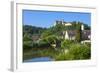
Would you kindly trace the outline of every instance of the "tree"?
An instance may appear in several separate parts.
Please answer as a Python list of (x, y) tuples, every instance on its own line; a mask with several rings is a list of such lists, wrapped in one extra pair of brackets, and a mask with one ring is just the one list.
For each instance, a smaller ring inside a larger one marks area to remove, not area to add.
[(82, 33), (81, 29), (81, 25), (83, 25), (83, 23), (79, 22), (74, 22), (76, 21), (72, 22), (72, 28), (73, 26), (75, 31), (76, 29), (76, 41), (79, 42), (81, 41), (81, 37)]
[(26, 33), (32, 35), (36, 34), (40, 34), (45, 30), (47, 29), (45, 28), (39, 27), (28, 25), (23, 25), (23, 29), (24, 35)]
[(30, 50), (31, 50), (33, 46), (33, 45), (32, 41), (24, 41), (23, 44), (23, 50), (27, 50), (25, 51)]
[(54, 44), (56, 44), (57, 37), (55, 35), (51, 35), (49, 36), (45, 38), (44, 37), (44, 41), (45, 41), (51, 45)]
[(53, 30), (54, 30), (55, 33), (59, 36), (61, 36), (61, 33), (65, 30), (65, 26), (62, 24), (56, 24), (56, 25)]
[(84, 29), (86, 30), (90, 30), (91, 29), (89, 25), (85, 24), (84, 25)]
[(32, 38), (30, 34), (26, 33), (25, 33), (23, 37), (23, 41), (32, 41)]
[(53, 32), (52, 31), (48, 29), (49, 30), (45, 30), (41, 35), (41, 39), (43, 39), (53, 34)]

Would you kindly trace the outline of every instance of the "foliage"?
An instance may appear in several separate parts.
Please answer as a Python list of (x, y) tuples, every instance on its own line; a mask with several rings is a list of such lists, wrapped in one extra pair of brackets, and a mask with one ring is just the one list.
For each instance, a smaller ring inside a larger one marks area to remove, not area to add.
[(60, 24), (56, 24), (56, 25), (51, 27), (46, 30), (41, 34), (41, 38), (43, 38), (53, 35), (60, 37), (62, 32), (66, 29), (65, 28), (64, 25)]
[(30, 35), (26, 33), (25, 33), (23, 37), (23, 41), (32, 41), (32, 39)]
[(40, 48), (47, 48), (51, 45), (49, 43), (43, 40), (39, 41), (39, 42), (37, 47)]
[(53, 27), (53, 31), (57, 36), (61, 36), (61, 33), (65, 30), (65, 26), (61, 24), (57, 24)]
[(77, 30), (75, 41), (76, 40), (77, 42), (81, 42), (81, 31), (79, 30)]
[(30, 35), (26, 33), (25, 33), (23, 37), (23, 49), (24, 51), (32, 49), (33, 45), (32, 44), (32, 39)]
[[(91, 51), (90, 47), (85, 44), (84, 46), (82, 43), (82, 45), (78, 43), (79, 44), (74, 44), (70, 45), (70, 48), (67, 53), (61, 52), (57, 55), (56, 55), (55, 59), (56, 57), (56, 60), (79, 60), (90, 59), (91, 55)], [(65, 50), (66, 50), (66, 49), (65, 48)]]
[(70, 47), (70, 49), (68, 53), (69, 57), (71, 55), (73, 58), (70, 57), (70, 58), (74, 60), (85, 59), (89, 59), (91, 54), (91, 52), (90, 47), (89, 47), (86, 45), (74, 44)]
[(80, 29), (76, 27), (79, 26), (77, 24), (85, 25), (84, 26), (85, 31), (86, 30), (90, 30), (90, 26), (81, 22), (79, 22), (73, 21), (72, 23), (71, 21), (72, 27), (71, 31), (72, 29), (75, 30)]
[(36, 34), (41, 34), (44, 30), (45, 32), (46, 28), (39, 27), (28, 25), (23, 25), (23, 33), (24, 31), (23, 35), (26, 34), (26, 33), (31, 35)]
[(72, 24), (76, 24), (72, 26), (75, 26), (76, 32), (77, 30), (76, 36), (76, 40), (77, 42), (81, 42), (81, 34), (82, 36), (81, 31), (81, 25), (84, 23), (79, 22), (75, 22)]
[(33, 46), (32, 41), (24, 41), (23, 44), (23, 50), (28, 50), (32, 49)]
[(61, 48), (64, 49), (69, 49), (70, 46), (72, 42), (71, 40), (63, 40), (61, 43)]
[(86, 24), (84, 24), (84, 29), (87, 30), (91, 30), (90, 26)]
[(53, 44), (55, 44), (57, 39), (58, 38), (54, 35), (51, 35), (45, 38), (45, 39), (48, 43)]
[(52, 33), (50, 29), (49, 29), (45, 31), (41, 34), (41, 38), (43, 39), (53, 34), (53, 31)]

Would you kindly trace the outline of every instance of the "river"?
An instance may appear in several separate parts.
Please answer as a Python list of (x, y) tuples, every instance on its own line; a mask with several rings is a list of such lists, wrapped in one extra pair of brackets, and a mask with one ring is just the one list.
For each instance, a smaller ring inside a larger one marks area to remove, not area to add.
[(53, 61), (55, 60), (49, 57), (36, 57), (38, 58), (27, 59), (29, 60), (24, 60), (24, 62), (45, 62), (49, 61)]

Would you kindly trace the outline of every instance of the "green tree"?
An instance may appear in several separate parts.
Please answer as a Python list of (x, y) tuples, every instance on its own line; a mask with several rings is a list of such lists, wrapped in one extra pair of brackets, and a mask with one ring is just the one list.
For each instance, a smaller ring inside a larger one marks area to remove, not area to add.
[(26, 33), (25, 33), (23, 37), (23, 41), (32, 41), (32, 38), (30, 34)]
[(72, 21), (72, 26), (75, 31), (76, 29), (76, 41), (79, 42), (81, 41), (81, 37), (82, 33), (81, 29), (81, 25), (83, 25), (83, 23), (74, 21), (73, 23)]
[(53, 32), (49, 29), (47, 30), (45, 30), (41, 35), (41, 39), (43, 39), (51, 35), (53, 35)]
[(44, 41), (48, 42), (50, 44), (56, 44), (57, 37), (54, 35), (49, 35), (51, 36), (46, 36), (48, 37), (44, 38)]

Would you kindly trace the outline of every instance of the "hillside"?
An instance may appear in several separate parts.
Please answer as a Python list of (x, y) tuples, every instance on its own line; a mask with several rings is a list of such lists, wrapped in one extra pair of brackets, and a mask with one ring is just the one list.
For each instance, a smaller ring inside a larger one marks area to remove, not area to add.
[(27, 34), (32, 35), (37, 34), (41, 34), (45, 29), (46, 31), (46, 28), (38, 27), (30, 25), (23, 25), (23, 35)]

